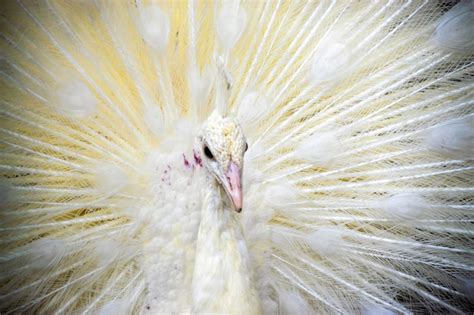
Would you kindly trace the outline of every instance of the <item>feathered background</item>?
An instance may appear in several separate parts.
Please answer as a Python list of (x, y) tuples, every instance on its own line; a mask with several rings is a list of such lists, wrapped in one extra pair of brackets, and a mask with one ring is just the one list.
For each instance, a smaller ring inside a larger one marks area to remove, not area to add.
[[(165, 310), (186, 311), (178, 306), (192, 294), (181, 284), (186, 282), (185, 263), (192, 261), (200, 208), (200, 184), (193, 174), (202, 166), (192, 144), (202, 123), (216, 106), (239, 120), (249, 143), (244, 170), (244, 209), (240, 217), (264, 311), (269, 314), (345, 313), (382, 314), (419, 312), (466, 313), (472, 311), (474, 258), (473, 238), (474, 74), (474, 5), (472, 1), (273, 1), (3, 1), (1, 13), (0, 204), (0, 309), (1, 313), (86, 314), (156, 313)], [(220, 84), (227, 84), (228, 96), (218, 93)]]

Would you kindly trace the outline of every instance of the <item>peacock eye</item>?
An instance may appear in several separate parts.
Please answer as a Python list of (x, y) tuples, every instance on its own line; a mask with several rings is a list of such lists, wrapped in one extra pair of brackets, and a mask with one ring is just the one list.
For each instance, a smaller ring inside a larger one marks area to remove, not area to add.
[(248, 144), (246, 141), (245, 146), (244, 152), (246, 152), (248, 149)]
[(214, 157), (212, 153), (208, 147), (206, 145), (204, 148), (204, 153), (209, 159), (213, 159)]

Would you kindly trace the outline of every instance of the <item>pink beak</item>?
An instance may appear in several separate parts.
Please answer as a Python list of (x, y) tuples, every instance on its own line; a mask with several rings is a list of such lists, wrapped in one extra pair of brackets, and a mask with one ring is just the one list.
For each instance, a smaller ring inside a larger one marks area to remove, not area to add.
[(227, 181), (225, 184), (227, 192), (234, 206), (236, 211), (240, 213), (242, 209), (242, 195), (241, 176), (241, 172), (237, 165), (233, 162), (230, 162), (226, 175)]

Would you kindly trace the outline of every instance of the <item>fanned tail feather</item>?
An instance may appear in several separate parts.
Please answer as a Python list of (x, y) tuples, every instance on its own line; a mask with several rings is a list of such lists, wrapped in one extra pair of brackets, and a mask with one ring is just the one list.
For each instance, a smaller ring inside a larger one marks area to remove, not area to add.
[[(57, 2), (5, 1), (1, 18), (1, 59), (0, 196), (1, 210), (0, 237), (0, 313), (32, 312), (121, 314), (159, 311), (154, 303), (178, 311), (175, 304), (159, 304), (159, 299), (186, 300), (190, 293), (170, 280), (187, 279), (186, 273), (178, 274), (174, 262), (193, 258), (186, 246), (192, 243), (199, 221), (195, 210), (199, 201), (197, 172), (202, 165), (193, 148), (195, 133), (214, 107), (239, 118), (249, 143), (244, 170), (244, 206), (241, 218), (264, 311), (269, 314), (351, 313), (382, 314), (421, 312), (468, 312), (473, 303), (473, 242), (474, 71), (473, 2), (464, 0), (454, 6), (448, 1), (320, 1), (214, 2), (200, 1), (152, 2)], [(150, 284), (154, 276), (164, 280), (159, 287)]]

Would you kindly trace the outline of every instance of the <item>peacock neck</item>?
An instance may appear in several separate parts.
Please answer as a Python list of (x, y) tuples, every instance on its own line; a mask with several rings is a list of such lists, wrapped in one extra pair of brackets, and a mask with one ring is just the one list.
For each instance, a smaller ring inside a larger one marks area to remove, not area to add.
[(193, 280), (193, 313), (260, 314), (261, 310), (257, 292), (253, 284), (251, 271), (249, 267), (249, 258), (245, 242), (242, 236), (240, 225), (236, 217), (236, 213), (225, 204), (223, 193), (219, 185), (211, 175), (207, 174), (206, 184), (202, 191), (203, 202), (200, 225), (198, 232)]

